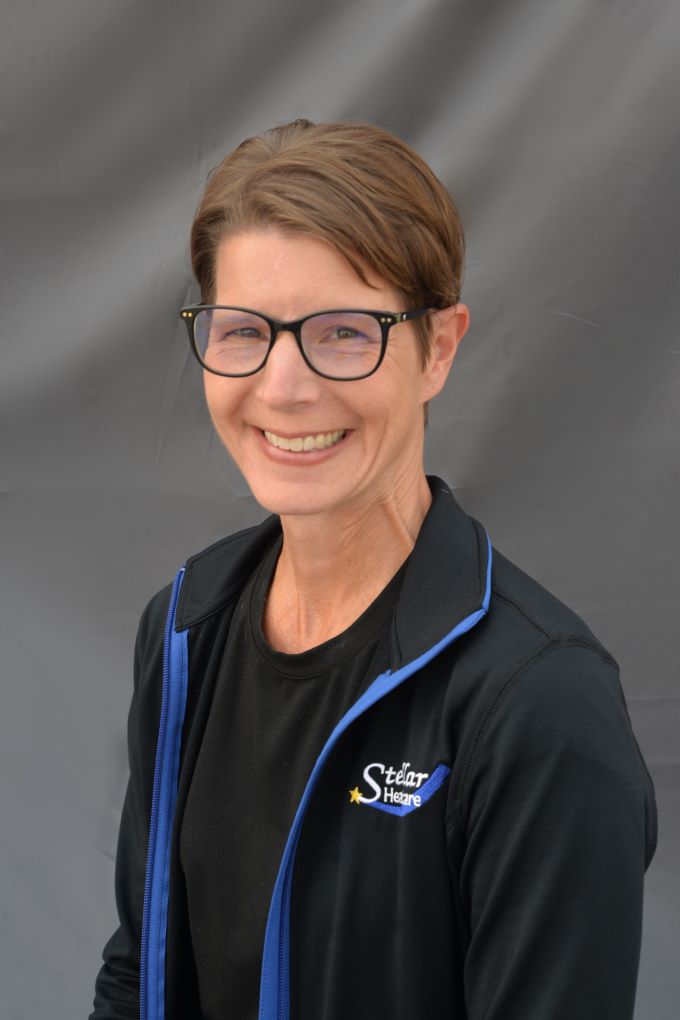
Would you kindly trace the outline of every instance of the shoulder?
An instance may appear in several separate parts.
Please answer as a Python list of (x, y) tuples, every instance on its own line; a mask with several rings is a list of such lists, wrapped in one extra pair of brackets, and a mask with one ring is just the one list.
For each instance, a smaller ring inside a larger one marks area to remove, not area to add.
[(532, 577), (503, 554), (494, 548), (492, 552), (492, 582), (489, 615), (495, 626), (513, 628), (518, 638), (524, 635), (528, 647), (535, 643), (539, 646), (546, 642), (569, 643), (572, 647), (580, 644), (591, 650), (613, 666), (617, 666), (616, 660), (582, 617), (536, 579)]
[(484, 694), (482, 710), (476, 721), (478, 747), (491, 740), (497, 750), (501, 745), (509, 750), (513, 741), (518, 744), (514, 752), (540, 753), (549, 745), (584, 749), (588, 742), (607, 744), (612, 729), (617, 729), (628, 739), (631, 732), (617, 661), (581, 616), (500, 552), (493, 550), (492, 582), (486, 636), (496, 662)]
[(489, 697), (467, 733), (454, 801), (456, 813), (473, 826), (505, 803), (522, 813), (533, 804), (537, 812), (553, 811), (555, 827), (564, 833), (569, 818), (580, 818), (579, 825), (607, 816), (634, 830), (647, 867), (656, 847), (657, 821), (654, 786), (632, 728), (616, 664), (594, 646), (567, 638), (549, 640), (526, 661), (509, 672)]
[(654, 847), (656, 826), (653, 785), (631, 725), (616, 663), (606, 653), (576, 636), (549, 639), (523, 662), (510, 669), (492, 691), (487, 690), (483, 705), (466, 735), (465, 764), (457, 793), (458, 807), (471, 819), (506, 795), (515, 798), (553, 798), (564, 804), (589, 801), (593, 810), (632, 812), (641, 823), (646, 818), (648, 848)]
[(549, 716), (549, 725), (567, 722), (579, 713), (588, 718), (594, 702), (605, 703), (625, 713), (625, 703), (619, 679), (619, 664), (582, 617), (536, 580), (494, 548), (492, 552), (491, 588), (487, 612), (462, 643), (457, 658), (459, 666), (457, 683), (468, 688), (470, 709), (465, 728), (474, 730), (478, 747), (496, 718), (526, 710)]
[(631, 797), (651, 798), (653, 787), (632, 729), (616, 659), (581, 616), (495, 548), (492, 552), (492, 586), (488, 612), (480, 627), (473, 630), (464, 657), (472, 669), (466, 672), (475, 688), (463, 735), (465, 765), (459, 789), (461, 805), (481, 789), (508, 781), (508, 775), (531, 777), (531, 782), (569, 783), (577, 776), (586, 783), (599, 776), (605, 787), (628, 788)]

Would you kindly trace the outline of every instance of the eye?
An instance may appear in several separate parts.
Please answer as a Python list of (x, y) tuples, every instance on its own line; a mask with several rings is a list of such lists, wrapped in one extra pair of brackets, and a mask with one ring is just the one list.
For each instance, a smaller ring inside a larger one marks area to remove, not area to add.
[(355, 356), (361, 351), (381, 345), (381, 329), (374, 317), (362, 312), (348, 311), (321, 313), (308, 319), (303, 326), (302, 338), (305, 345), (319, 350), (332, 351), (345, 356)]
[(358, 338), (363, 339), (367, 339), (363, 333), (356, 328), (345, 325), (339, 325), (329, 333), (327, 339), (334, 340), (344, 340)]
[(227, 339), (233, 338), (252, 339), (264, 339), (262, 330), (255, 326), (245, 326), (241, 327), (235, 328), (224, 333), (224, 338)]
[(252, 317), (246, 320), (225, 317), (220, 320), (216, 319), (213, 321), (212, 328), (211, 342), (223, 345), (241, 346), (245, 344), (258, 345), (269, 342), (269, 332), (266, 322), (253, 321)]

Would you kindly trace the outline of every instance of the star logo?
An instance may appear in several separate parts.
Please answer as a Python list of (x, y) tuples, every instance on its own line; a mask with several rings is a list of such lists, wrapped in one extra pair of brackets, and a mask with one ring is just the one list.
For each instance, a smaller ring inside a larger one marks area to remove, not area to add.
[(357, 804), (361, 802), (362, 795), (360, 790), (356, 786), (354, 789), (349, 791), (350, 803), (357, 803)]

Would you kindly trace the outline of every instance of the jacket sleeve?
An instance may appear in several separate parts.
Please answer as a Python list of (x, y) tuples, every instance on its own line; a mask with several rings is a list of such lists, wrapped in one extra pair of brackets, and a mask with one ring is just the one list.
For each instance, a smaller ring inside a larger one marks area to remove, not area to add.
[(465, 971), (465, 996), (469, 1020), (601, 1020), (606, 1017), (627, 1020), (633, 1016), (641, 937), (643, 877), (656, 846), (656, 810), (652, 783), (633, 734), (614, 662), (579, 642), (551, 642), (533, 662), (506, 681), (485, 713), (471, 751), (462, 795), (460, 820), (465, 832), (460, 860), (460, 891), (470, 922)]
[(133, 694), (128, 717), (128, 756), (130, 773), (120, 821), (115, 870), (115, 890), (119, 926), (104, 947), (102, 967), (96, 979), (94, 1005), (90, 1020), (132, 1020), (139, 1017), (139, 993), (140, 949), (146, 864), (157, 736), (162, 690), (162, 663), (165, 620), (170, 594), (169, 586), (153, 597), (142, 614), (135, 644)]

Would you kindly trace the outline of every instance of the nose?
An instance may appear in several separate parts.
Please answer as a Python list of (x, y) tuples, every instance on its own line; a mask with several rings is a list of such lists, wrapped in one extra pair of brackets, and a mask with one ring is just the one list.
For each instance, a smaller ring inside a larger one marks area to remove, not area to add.
[(268, 356), (266, 364), (259, 374), (258, 387), (260, 398), (271, 407), (281, 408), (290, 405), (311, 403), (318, 399), (320, 378), (309, 367), (304, 360), (293, 333), (289, 331), (280, 331), (277, 336)]

